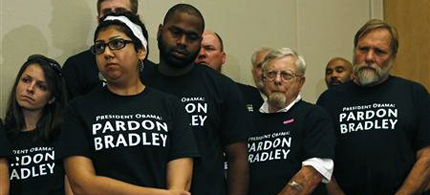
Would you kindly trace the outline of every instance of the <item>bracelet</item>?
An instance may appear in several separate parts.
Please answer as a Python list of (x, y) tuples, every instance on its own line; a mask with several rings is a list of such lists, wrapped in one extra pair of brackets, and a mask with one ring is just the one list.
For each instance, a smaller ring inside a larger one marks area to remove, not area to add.
[(303, 186), (302, 188), (302, 185), (293, 180), (290, 181), (286, 184), (295, 190), (298, 191), (302, 190)]

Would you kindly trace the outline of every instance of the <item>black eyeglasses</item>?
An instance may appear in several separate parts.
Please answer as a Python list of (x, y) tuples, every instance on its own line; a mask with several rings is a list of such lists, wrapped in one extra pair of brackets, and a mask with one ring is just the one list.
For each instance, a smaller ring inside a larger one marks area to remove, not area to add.
[(302, 76), (295, 73), (287, 71), (280, 71), (272, 70), (264, 73), (263, 76), (267, 79), (271, 81), (275, 80), (278, 74), (280, 74), (282, 80), (284, 81), (288, 81), (294, 78), (295, 77), (300, 77)]
[(95, 54), (100, 54), (104, 53), (106, 46), (108, 46), (110, 50), (119, 50), (125, 47), (127, 43), (133, 43), (135, 42), (131, 40), (119, 39), (113, 39), (106, 43), (102, 42), (95, 43), (91, 48), (92, 53)]
[(58, 62), (52, 59), (40, 54), (32, 54), (34, 55), (30, 55), (27, 59), (27, 62), (34, 62), (48, 66), (52, 68), (60, 77), (62, 76), (61, 71), (61, 67)]

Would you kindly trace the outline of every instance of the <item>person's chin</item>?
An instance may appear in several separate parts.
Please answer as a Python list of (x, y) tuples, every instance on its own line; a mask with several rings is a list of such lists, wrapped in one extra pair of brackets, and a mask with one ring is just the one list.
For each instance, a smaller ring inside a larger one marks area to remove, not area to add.
[(335, 82), (330, 82), (329, 85), (331, 87), (336, 86), (342, 83), (338, 81), (333, 81)]

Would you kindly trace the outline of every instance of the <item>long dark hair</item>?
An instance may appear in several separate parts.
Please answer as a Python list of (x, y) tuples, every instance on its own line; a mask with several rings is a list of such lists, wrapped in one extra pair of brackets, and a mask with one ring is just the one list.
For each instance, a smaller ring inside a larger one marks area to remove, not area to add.
[(61, 74), (61, 67), (55, 60), (39, 54), (35, 54), (30, 56), (20, 69), (17, 75), (13, 86), (9, 96), (5, 120), (5, 129), (8, 131), (20, 131), (26, 126), (22, 108), (18, 103), (16, 97), (17, 86), (24, 71), (31, 65), (38, 65), (42, 70), (44, 72), (47, 88), (51, 94), (51, 98), (55, 98), (54, 102), (45, 105), (41, 113), (41, 116), (37, 122), (35, 130), (38, 138), (49, 142), (59, 131), (62, 115), (65, 109), (67, 101), (67, 94), (64, 80)]

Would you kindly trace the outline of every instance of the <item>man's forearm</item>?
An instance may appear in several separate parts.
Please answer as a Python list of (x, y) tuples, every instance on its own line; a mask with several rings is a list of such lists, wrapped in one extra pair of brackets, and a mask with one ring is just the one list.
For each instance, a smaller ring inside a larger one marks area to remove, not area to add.
[(430, 179), (430, 146), (429, 146), (422, 149), (417, 152), (417, 160), (414, 165), (412, 169), (400, 188), (397, 192), (396, 195), (401, 195), (420, 194), (425, 190)]
[(247, 157), (247, 147), (245, 142), (241, 142), (239, 143), (235, 143), (228, 146), (226, 152), (227, 152), (228, 166), (227, 177), (228, 191), (228, 195), (247, 195), (248, 191), (249, 181), (249, 165)]
[(283, 189), (278, 195), (307, 195), (313, 192), (314, 189), (318, 186), (322, 179), (322, 177), (319, 172), (314, 169), (313, 167), (309, 166), (303, 166), (300, 170), (300, 171), (295, 174), (291, 180), (287, 183)]

